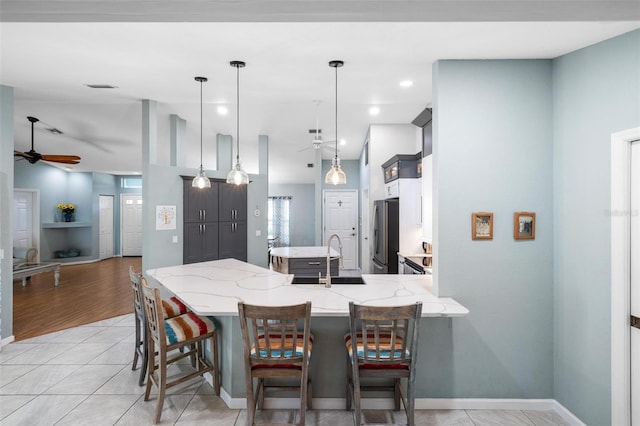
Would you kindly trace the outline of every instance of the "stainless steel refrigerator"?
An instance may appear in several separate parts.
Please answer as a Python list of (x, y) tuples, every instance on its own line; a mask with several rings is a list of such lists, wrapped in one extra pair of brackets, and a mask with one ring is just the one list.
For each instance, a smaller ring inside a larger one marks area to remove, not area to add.
[(375, 274), (398, 274), (398, 262), (397, 253), (399, 249), (399, 200), (397, 199), (378, 200), (374, 202), (374, 230), (373, 234), (374, 242), (374, 247), (373, 266)]

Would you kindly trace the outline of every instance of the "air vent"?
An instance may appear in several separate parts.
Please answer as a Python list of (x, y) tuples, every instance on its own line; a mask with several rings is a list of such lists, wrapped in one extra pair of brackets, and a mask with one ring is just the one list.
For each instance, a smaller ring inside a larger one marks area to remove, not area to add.
[(90, 88), (99, 89), (114, 89), (118, 87), (116, 86), (115, 86), (107, 84), (87, 84), (86, 86)]
[(314, 164), (312, 163), (307, 163), (307, 167), (309, 168), (313, 168), (314, 166)]

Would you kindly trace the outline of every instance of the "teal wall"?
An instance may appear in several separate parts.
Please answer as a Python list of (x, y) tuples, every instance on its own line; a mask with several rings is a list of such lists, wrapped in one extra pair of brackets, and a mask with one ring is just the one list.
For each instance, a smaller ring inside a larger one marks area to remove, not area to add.
[(269, 196), (291, 196), (290, 211), (290, 246), (315, 246), (315, 184), (271, 184), (269, 187)]
[(13, 323), (13, 296), (12, 273), (12, 249), (13, 181), (13, 149), (14, 129), (13, 118), (14, 114), (13, 91), (12, 87), (0, 85), (0, 250), (4, 250), (4, 259), (0, 260), (0, 341), (12, 337)]
[[(451, 376), (446, 377), (438, 371), (431, 374), (441, 387), (429, 396), (464, 398), (553, 398), (553, 321), (552, 242), (552, 69), (550, 60), (495, 60), (491, 61), (439, 61), (434, 64), (434, 240), (435, 259), (440, 296), (452, 296), (471, 311), (468, 316), (451, 320), (450, 329), (431, 330), (437, 335), (430, 349), (437, 352), (436, 358), (446, 359), (444, 371)], [(518, 211), (536, 211), (536, 240), (513, 240), (513, 214)], [(473, 212), (494, 212), (494, 240), (471, 240), (471, 217)], [(434, 327), (447, 327), (446, 323), (434, 323)]]
[(568, 54), (553, 61), (554, 129), (553, 169), (554, 223), (554, 397), (587, 424), (598, 425), (610, 424), (611, 415), (611, 295), (610, 241), (611, 171), (611, 133), (640, 126), (640, 30)]

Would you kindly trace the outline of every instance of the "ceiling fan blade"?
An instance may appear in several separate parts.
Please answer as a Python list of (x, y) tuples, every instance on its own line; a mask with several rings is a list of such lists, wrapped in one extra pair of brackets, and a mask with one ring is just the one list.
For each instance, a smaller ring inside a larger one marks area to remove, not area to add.
[(27, 159), (29, 159), (33, 157), (28, 153), (23, 152), (15, 150), (14, 151), (14, 156), (21, 157)]
[(62, 163), (71, 164), (78, 164), (81, 157), (74, 155), (49, 155), (43, 154), (41, 157), (42, 160), (46, 161)]

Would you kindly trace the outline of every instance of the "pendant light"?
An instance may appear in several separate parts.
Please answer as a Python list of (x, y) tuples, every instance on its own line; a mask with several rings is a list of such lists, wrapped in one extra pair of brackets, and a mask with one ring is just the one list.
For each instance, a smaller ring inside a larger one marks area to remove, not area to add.
[(202, 128), (203, 114), (202, 109), (203, 111), (202, 89), (204, 81), (205, 82), (209, 80), (205, 77), (195, 77), (196, 81), (200, 82), (200, 167), (197, 175), (192, 182), (192, 186), (201, 189), (208, 188), (212, 187), (210, 181), (206, 175), (203, 167), (202, 160), (203, 138), (203, 132)]
[(337, 69), (343, 66), (344, 62), (340, 60), (334, 60), (329, 62), (329, 66), (335, 68), (335, 156), (333, 160), (331, 169), (328, 172), (325, 177), (325, 183), (335, 185), (346, 184), (346, 175), (340, 166), (340, 160), (338, 156), (338, 88)]
[(236, 68), (237, 80), (237, 129), (236, 136), (237, 148), (236, 163), (234, 168), (229, 173), (227, 177), (227, 183), (239, 185), (245, 185), (249, 183), (249, 178), (247, 173), (242, 169), (240, 161), (239, 148), (239, 100), (239, 69), (247, 65), (242, 61), (231, 61), (230, 65)]

